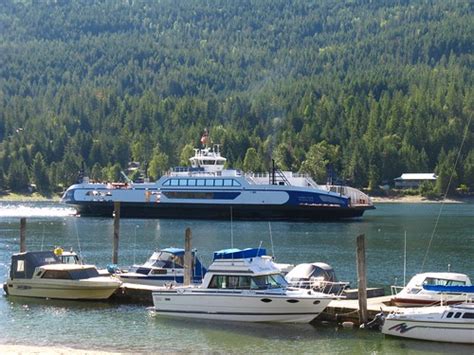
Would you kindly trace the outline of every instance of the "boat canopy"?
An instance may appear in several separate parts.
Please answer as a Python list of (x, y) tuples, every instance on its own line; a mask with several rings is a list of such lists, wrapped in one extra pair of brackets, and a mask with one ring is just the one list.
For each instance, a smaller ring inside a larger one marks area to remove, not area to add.
[(325, 263), (318, 262), (314, 263), (303, 263), (296, 266), (287, 274), (286, 278), (291, 281), (302, 280), (308, 280), (311, 278), (321, 278), (326, 281), (337, 282), (337, 280), (334, 269), (329, 265)]
[(213, 260), (230, 259), (241, 259), (257, 257), (266, 255), (266, 249), (262, 248), (252, 248), (240, 249), (235, 248), (231, 249), (226, 249), (214, 252)]
[(36, 268), (40, 266), (52, 264), (61, 264), (61, 260), (51, 251), (38, 251), (36, 252), (28, 252), (16, 254), (12, 255), (12, 262), (10, 272), (10, 278), (13, 279), (24, 278), (28, 279), (32, 277)]

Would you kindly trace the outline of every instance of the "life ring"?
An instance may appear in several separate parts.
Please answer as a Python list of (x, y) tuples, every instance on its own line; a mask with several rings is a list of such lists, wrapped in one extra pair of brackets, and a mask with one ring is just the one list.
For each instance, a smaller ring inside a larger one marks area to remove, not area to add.
[(63, 253), (63, 249), (60, 247), (56, 247), (53, 252), (55, 252), (53, 253), (57, 256), (61, 256)]

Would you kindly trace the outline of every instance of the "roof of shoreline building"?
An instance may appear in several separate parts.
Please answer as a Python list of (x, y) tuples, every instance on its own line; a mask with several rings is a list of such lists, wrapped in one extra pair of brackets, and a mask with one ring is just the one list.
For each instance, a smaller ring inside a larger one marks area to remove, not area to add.
[(394, 180), (399, 181), (404, 180), (402, 181), (411, 180), (436, 180), (437, 178), (436, 174), (434, 173), (404, 173), (399, 177), (394, 179)]

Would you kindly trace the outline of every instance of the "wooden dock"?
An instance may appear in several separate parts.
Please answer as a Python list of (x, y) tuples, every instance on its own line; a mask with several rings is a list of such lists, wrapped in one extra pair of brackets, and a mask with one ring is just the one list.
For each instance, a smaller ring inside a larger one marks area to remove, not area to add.
[[(359, 304), (357, 299), (340, 299), (331, 301), (329, 305), (317, 319), (319, 321), (327, 321), (339, 323), (347, 322), (351, 322), (355, 324), (359, 324)], [(398, 307), (388, 305), (392, 296), (384, 296), (380, 297), (367, 298), (368, 321), (374, 319), (375, 315), (382, 311), (386, 313), (398, 310)]]

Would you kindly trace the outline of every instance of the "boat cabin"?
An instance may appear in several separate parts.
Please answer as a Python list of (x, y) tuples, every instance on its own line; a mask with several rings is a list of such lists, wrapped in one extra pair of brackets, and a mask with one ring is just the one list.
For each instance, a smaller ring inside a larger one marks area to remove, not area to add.
[[(185, 250), (181, 248), (165, 248), (153, 253), (151, 257), (142, 265), (135, 266), (134, 272), (143, 275), (152, 275), (167, 274), (167, 270), (180, 269), (184, 269), (184, 258)], [(196, 256), (196, 251), (192, 250), (192, 257), (193, 281), (200, 282), (206, 272), (206, 270), (200, 261)]]
[(57, 264), (61, 264), (61, 260), (51, 251), (40, 251), (36, 252), (25, 252), (12, 255), (12, 259), (10, 273), (10, 279), (31, 279), (35, 272), (36, 268), (44, 265)]
[(63, 264), (55, 264), (53, 265), (45, 265), (38, 267), (35, 275), (34, 276), (35, 278), (48, 279), (75, 280), (79, 280), (92, 278), (100, 276), (98, 271), (96, 267), (92, 265)]
[(243, 250), (237, 249), (228, 249), (215, 252), (213, 262), (209, 268), (203, 281), (202, 287), (208, 289), (255, 290), (282, 289), (287, 287), (288, 285), (285, 279), (270, 257), (266, 255), (266, 250), (261, 248), (255, 249), (248, 248)]

